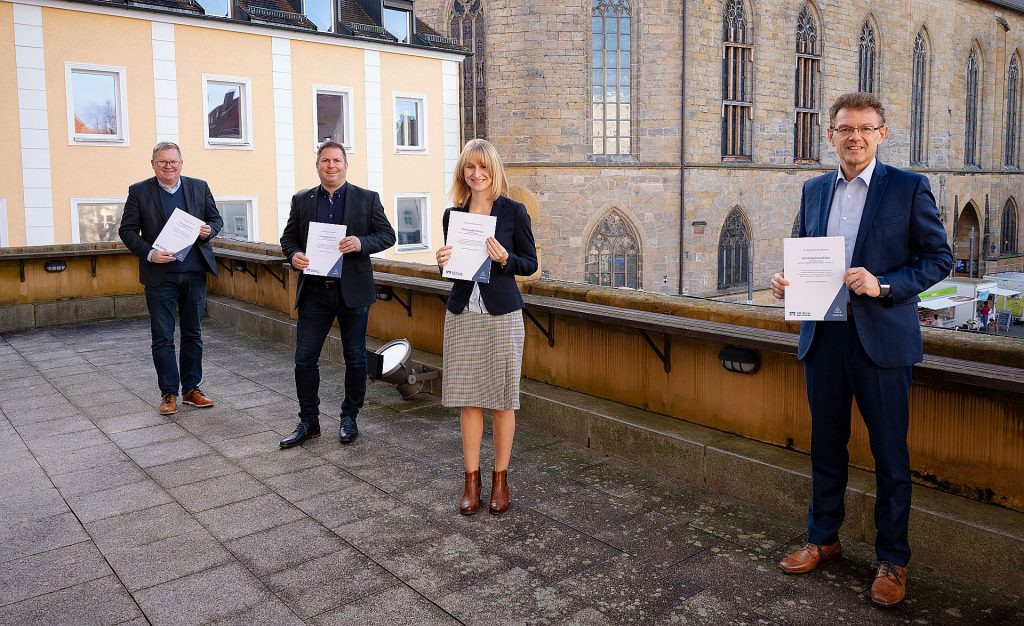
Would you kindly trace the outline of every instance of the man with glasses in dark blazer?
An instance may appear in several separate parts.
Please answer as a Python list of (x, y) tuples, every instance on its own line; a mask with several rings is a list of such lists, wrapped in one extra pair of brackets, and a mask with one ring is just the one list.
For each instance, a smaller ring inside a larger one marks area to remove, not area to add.
[(295, 376), (300, 420), (292, 434), (280, 441), (280, 448), (290, 448), (320, 434), (319, 415), (319, 394), (320, 376), (318, 362), (324, 342), (336, 319), (340, 328), (345, 366), (345, 394), (341, 409), (340, 442), (347, 445), (358, 437), (357, 415), (364, 402), (367, 380), (367, 368), (365, 339), (369, 309), (376, 297), (370, 255), (384, 250), (395, 244), (395, 233), (386, 216), (378, 194), (347, 182), (347, 155), (341, 143), (327, 140), (318, 148), (316, 165), (321, 185), (293, 195), (289, 218), (281, 237), (282, 250), (295, 270), (304, 271), (310, 263), (306, 253), (310, 222), (346, 224), (346, 236), (340, 240), (338, 250), (344, 255), (340, 278), (324, 277), (300, 274), (295, 305), (299, 312), (296, 331)]

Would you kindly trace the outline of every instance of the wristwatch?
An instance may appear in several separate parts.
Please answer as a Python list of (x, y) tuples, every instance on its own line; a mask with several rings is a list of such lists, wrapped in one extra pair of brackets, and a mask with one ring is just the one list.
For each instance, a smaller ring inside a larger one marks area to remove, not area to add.
[(888, 280), (883, 276), (879, 276), (877, 279), (879, 284), (880, 292), (878, 298), (886, 298), (891, 297), (891, 287)]

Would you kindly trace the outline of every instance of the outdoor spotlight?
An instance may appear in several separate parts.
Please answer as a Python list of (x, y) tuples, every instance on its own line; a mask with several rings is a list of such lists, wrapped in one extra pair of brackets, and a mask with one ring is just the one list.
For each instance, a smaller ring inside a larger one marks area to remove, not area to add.
[(66, 261), (62, 260), (50, 260), (45, 262), (44, 266), (44, 270), (49, 273), (58, 273), (64, 271), (67, 267)]
[(237, 260), (233, 262), (233, 271), (240, 272), (245, 272), (247, 268), (245, 262)]
[(425, 382), (439, 377), (441, 371), (424, 366), (418, 370), (409, 363), (411, 355), (411, 344), (405, 339), (398, 339), (387, 343), (376, 351), (367, 350), (367, 356), (368, 378), (375, 380), (380, 380), (394, 385), (404, 400), (409, 400), (422, 391)]
[(393, 291), (391, 286), (385, 285), (375, 285), (376, 293), (376, 299), (383, 301), (390, 301), (393, 297)]
[(753, 374), (759, 370), (761, 364), (759, 354), (756, 350), (734, 346), (726, 346), (719, 353), (718, 357), (726, 370), (732, 372), (746, 374)]

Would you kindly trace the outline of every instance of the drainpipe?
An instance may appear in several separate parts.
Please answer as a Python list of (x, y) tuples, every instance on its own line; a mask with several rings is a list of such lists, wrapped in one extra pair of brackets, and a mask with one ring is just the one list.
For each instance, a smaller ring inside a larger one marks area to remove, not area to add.
[(685, 177), (686, 115), (686, 100), (687, 96), (686, 83), (687, 35), (687, 0), (683, 0), (681, 15), (681, 40), (682, 44), (681, 65), (681, 95), (680, 118), (680, 162), (679, 171), (680, 175), (679, 208), (679, 267), (678, 294), (683, 296), (685, 283), (684, 275), (686, 254), (685, 241), (685, 185), (684, 181)]

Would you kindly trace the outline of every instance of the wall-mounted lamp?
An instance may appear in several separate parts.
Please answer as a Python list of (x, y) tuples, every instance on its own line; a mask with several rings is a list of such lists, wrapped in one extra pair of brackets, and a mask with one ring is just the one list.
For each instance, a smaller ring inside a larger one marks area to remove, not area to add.
[(235, 260), (232, 265), (233, 267), (233, 271), (244, 272), (247, 270), (245, 262)]
[(44, 270), (49, 273), (56, 273), (63, 272), (67, 267), (66, 261), (62, 260), (47, 260), (44, 265)]
[(745, 374), (753, 374), (759, 370), (761, 363), (759, 354), (756, 350), (734, 346), (726, 346), (720, 351), (718, 356), (724, 368), (728, 371)]
[(409, 400), (422, 391), (425, 381), (440, 377), (440, 371), (423, 366), (418, 372), (409, 362), (411, 355), (411, 344), (405, 339), (397, 339), (386, 344), (376, 351), (367, 350), (367, 362), (369, 379), (378, 380), (394, 385), (404, 400)]
[(392, 300), (393, 296), (393, 291), (391, 286), (383, 285), (375, 285), (376, 295), (376, 299), (383, 301), (388, 301)]

